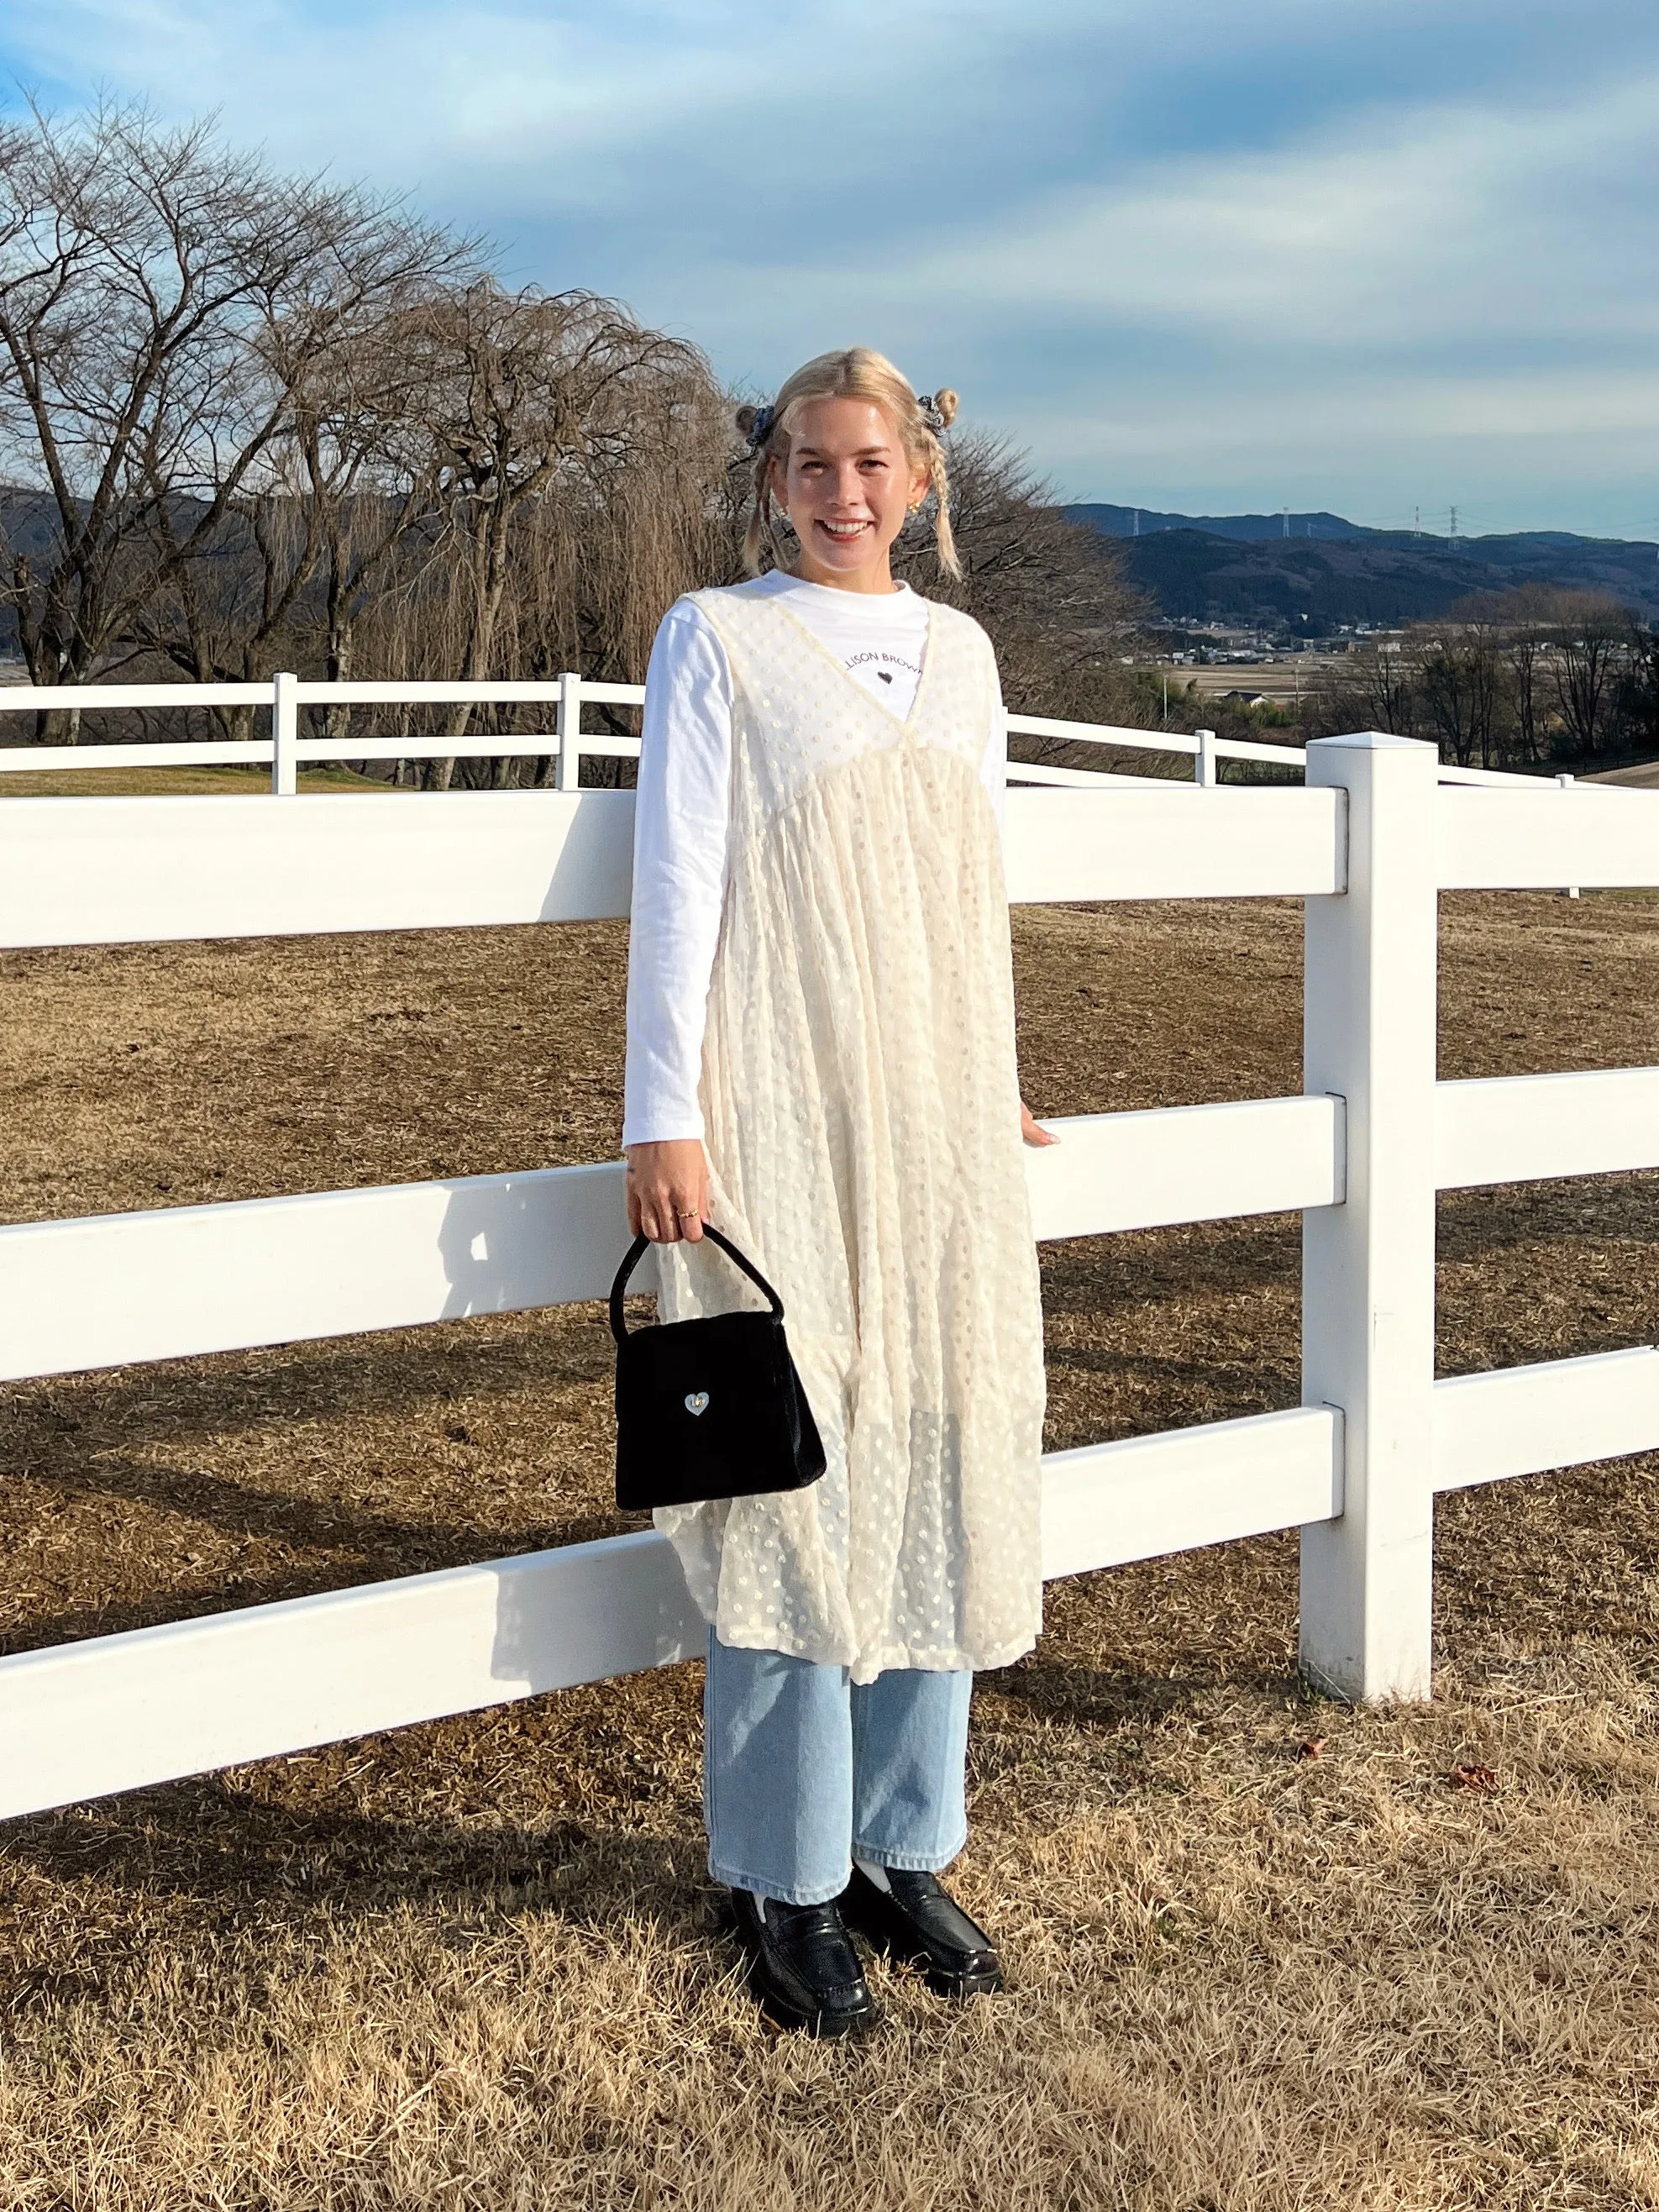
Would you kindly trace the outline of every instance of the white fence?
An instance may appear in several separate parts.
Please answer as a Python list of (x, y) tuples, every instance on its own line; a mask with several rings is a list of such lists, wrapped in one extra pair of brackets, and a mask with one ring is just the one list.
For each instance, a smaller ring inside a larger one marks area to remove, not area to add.
[[(1304, 1096), (1063, 1121), (1060, 1146), (1027, 1156), (1037, 1236), (1044, 1239), (1294, 1209), (1303, 1213), (1304, 1383), (1300, 1408), (1051, 1454), (1045, 1463), (1044, 1571), (1059, 1576), (1291, 1526), (1303, 1529), (1303, 1658), (1311, 1674), (1348, 1696), (1427, 1692), (1432, 1503), (1435, 1492), (1659, 1446), (1659, 1354), (1648, 1347), (1436, 1382), (1433, 1371), (1434, 1197), (1437, 1188), (1659, 1166), (1659, 1068), (1437, 1084), (1435, 908), (1439, 889), (1659, 884), (1659, 796), (1581, 787), (1462, 789), (1443, 784), (1432, 748), (1373, 734), (1314, 743), (1304, 787), (1246, 788), (1114, 779), (1102, 789), (1011, 792), (1006, 834), (1011, 896), (1022, 902), (1291, 895), (1307, 901)], [(16, 1814), (672, 1662), (699, 1650), (702, 1637), (666, 1545), (649, 1532), (27, 1653), (0, 1662), (0, 1813)], [(0, 1353), (13, 1380), (600, 1297), (625, 1240), (619, 1164), (598, 1165), (0, 1229)], [(0, 946), (23, 946), (588, 919), (628, 912), (632, 794), (570, 789), (353, 798), (28, 799), (0, 804)]]
[[(270, 765), (273, 796), (295, 796), (301, 764), (438, 758), (553, 758), (556, 789), (579, 789), (582, 757), (637, 758), (639, 738), (582, 730), (585, 706), (643, 706), (644, 685), (600, 682), (568, 672), (550, 681), (326, 683), (280, 672), (267, 683), (0, 688), (0, 713), (168, 711), (238, 708), (269, 713), (272, 736), (264, 739), (47, 746), (0, 744), (0, 774), (187, 766)], [(301, 738), (301, 708), (466, 704), (544, 704), (553, 708), (553, 732), (483, 735)], [(1136, 753), (1161, 752), (1190, 757), (1196, 786), (1214, 786), (1224, 759), (1254, 762), (1283, 769), (1305, 770), (1305, 748), (1223, 738), (1206, 728), (1189, 734), (1015, 714), (1008, 716), (1009, 734)], [(1010, 783), (1083, 787), (1146, 779), (1011, 759)], [(1442, 765), (1439, 781), (1474, 786), (1536, 786), (1533, 777)]]
[[(0, 745), (0, 773), (221, 765), (270, 765), (274, 795), (295, 795), (299, 766), (336, 761), (392, 761), (429, 757), (554, 758), (556, 788), (579, 789), (582, 757), (638, 757), (639, 738), (582, 731), (584, 708), (643, 705), (644, 685), (598, 682), (572, 672), (550, 681), (313, 683), (282, 672), (265, 684), (105, 685), (0, 690), (0, 715), (58, 709), (70, 712), (248, 708), (269, 714), (272, 735), (264, 739), (53, 746)], [(544, 705), (552, 708), (553, 732), (483, 735), (301, 738), (302, 708), (470, 704)], [(1015, 714), (1009, 719), (1010, 733), (1142, 753), (1159, 751), (1192, 757), (1195, 783), (1213, 785), (1222, 758), (1248, 759), (1300, 770), (1306, 761), (1303, 749), (1219, 738), (1211, 730), (1188, 735)], [(1119, 781), (1103, 773), (1012, 762), (1010, 781), (1060, 786)]]

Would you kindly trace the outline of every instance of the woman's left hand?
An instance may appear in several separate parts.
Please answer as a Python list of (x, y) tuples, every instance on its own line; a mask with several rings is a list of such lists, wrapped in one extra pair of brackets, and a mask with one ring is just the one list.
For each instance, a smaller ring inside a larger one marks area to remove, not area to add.
[(1022, 1139), (1028, 1146), (1041, 1147), (1053, 1145), (1060, 1141), (1056, 1136), (1042, 1127), (1033, 1115), (1029, 1107), (1022, 1098), (1020, 1107)]

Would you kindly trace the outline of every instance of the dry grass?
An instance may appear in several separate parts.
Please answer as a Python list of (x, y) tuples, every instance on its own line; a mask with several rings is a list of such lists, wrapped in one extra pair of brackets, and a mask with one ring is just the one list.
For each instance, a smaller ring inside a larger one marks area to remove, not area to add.
[[(1659, 2205), (1654, 1895), (1659, 1875), (1653, 1480), (1653, 1460), (1456, 1495), (1441, 1511), (1439, 1698), (1431, 1709), (1357, 1714), (1308, 1701), (1293, 1680), (1295, 1546), (1269, 1539), (1057, 1585), (1038, 1653), (980, 1686), (973, 1757), (975, 1831), (959, 1884), (1003, 1937), (1017, 1989), (958, 2016), (881, 1971), (891, 2032), (853, 2052), (769, 2039), (732, 1984), (702, 1865), (696, 1810), (696, 1668), (677, 1668), (12, 1825), (0, 1840), (0, 2204), (44, 2208), (402, 2207), (1126, 2208), (1139, 2212)], [(605, 1156), (619, 1117), (621, 933), (599, 927), (8, 957), (1, 1210), (11, 1219)], [(67, 1380), (16, 1390), (6, 1404), (0, 1611), (10, 1649), (553, 1541), (608, 1528), (607, 1337), (582, 1308)], [(1080, 1111), (1295, 1089), (1299, 948), (1292, 908), (1201, 907), (1024, 912), (1018, 929), (1027, 1091), (1041, 1111)], [(1060, 1246), (1046, 1253), (1053, 1444), (1294, 1402), (1294, 1225), (1273, 1220)], [(1458, 1196), (1443, 1208), (1442, 1361), (1454, 1369), (1650, 1340), (1659, 1189), (1632, 1177)], [(1443, 1070), (1454, 1075), (1658, 1060), (1659, 902), (1449, 901)], [(1494, 1794), (1452, 1778), (1489, 1767)]]
[[(270, 793), (270, 768), (233, 764), (158, 769), (143, 767), (58, 770), (15, 770), (0, 774), (0, 799), (10, 797), (245, 796)], [(391, 786), (345, 767), (301, 766), (297, 772), (297, 787), (302, 793), (386, 792)]]

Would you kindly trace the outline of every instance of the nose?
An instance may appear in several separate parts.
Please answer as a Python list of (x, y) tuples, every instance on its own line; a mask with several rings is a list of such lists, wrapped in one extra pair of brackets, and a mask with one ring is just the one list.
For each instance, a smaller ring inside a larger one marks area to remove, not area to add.
[(849, 460), (837, 468), (833, 497), (837, 506), (862, 506), (864, 495), (863, 486), (856, 462)]

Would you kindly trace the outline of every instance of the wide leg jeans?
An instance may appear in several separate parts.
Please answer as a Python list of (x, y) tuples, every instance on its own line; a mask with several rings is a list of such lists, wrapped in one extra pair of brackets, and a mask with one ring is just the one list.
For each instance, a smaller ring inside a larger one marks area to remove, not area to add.
[(704, 1798), (711, 1874), (717, 1881), (793, 1905), (811, 1905), (836, 1898), (847, 1885), (854, 1857), (872, 1865), (937, 1872), (957, 1856), (965, 1840), (964, 1766), (972, 1673), (890, 1670), (868, 1684), (852, 1684), (848, 1670), (775, 1652), (726, 1647), (710, 1632), (705, 1691)]

